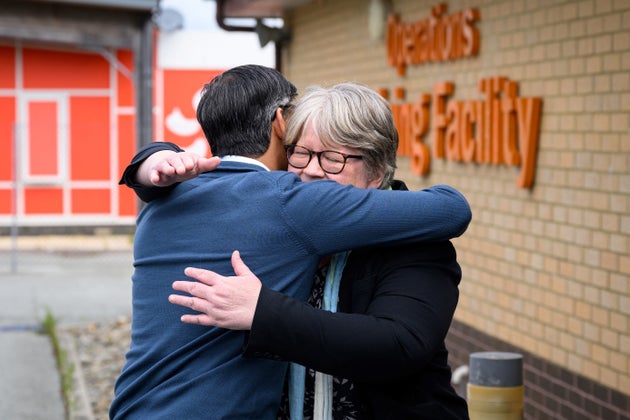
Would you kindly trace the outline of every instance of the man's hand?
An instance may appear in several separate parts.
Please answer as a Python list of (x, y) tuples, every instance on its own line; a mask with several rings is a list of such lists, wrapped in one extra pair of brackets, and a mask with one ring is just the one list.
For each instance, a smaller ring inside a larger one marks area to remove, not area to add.
[(182, 152), (178, 153), (170, 150), (163, 150), (155, 153), (148, 157), (139, 167), (136, 177), (136, 181), (145, 186), (155, 186), (162, 187), (169, 186), (175, 183), (185, 181), (193, 178), (204, 172), (212, 171), (218, 167), (220, 163), (220, 158), (216, 157), (206, 158), (191, 152)]
[(262, 287), (260, 280), (252, 273), (242, 260), (238, 251), (234, 251), (232, 255), (232, 263), (236, 276), (227, 277), (208, 270), (189, 267), (183, 272), (188, 276), (199, 281), (175, 281), (172, 286), (174, 290), (185, 292), (193, 297), (175, 294), (169, 295), (169, 302), (192, 309), (202, 313), (194, 315), (182, 315), (181, 321), (187, 323), (221, 327), (236, 330), (247, 330), (251, 329), (258, 298)]

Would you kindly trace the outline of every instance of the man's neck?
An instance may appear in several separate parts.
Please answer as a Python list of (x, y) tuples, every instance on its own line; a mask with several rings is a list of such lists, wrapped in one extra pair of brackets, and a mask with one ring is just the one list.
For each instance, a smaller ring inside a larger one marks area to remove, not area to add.
[(269, 146), (266, 152), (262, 155), (256, 158), (271, 170), (287, 170), (286, 152), (281, 138), (275, 134), (276, 130), (272, 130)]

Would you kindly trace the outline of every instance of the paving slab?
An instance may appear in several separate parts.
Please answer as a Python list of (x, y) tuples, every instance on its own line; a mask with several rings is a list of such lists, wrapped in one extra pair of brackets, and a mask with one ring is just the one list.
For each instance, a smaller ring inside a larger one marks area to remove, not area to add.
[(0, 418), (10, 420), (65, 420), (65, 411), (61, 388), (60, 378), (55, 360), (51, 343), (48, 336), (27, 330), (18, 330), (8, 331), (0, 331), (0, 396)]
[(19, 238), (15, 249), (7, 238), (0, 238), (0, 373), (0, 419), (13, 420), (62, 420), (66, 418), (61, 387), (61, 380), (53, 350), (49, 337), (38, 331), (41, 323), (49, 312), (55, 318), (59, 326), (79, 325), (110, 320), (122, 316), (131, 316), (131, 280), (133, 257), (129, 240), (124, 238), (114, 242), (109, 238), (95, 238), (60, 237), (56, 238), (39, 238), (30, 241)]

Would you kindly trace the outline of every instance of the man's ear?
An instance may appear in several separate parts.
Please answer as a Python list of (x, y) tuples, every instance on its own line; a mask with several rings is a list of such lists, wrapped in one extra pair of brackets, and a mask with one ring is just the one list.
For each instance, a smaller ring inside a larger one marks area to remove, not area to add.
[(284, 140), (286, 128), (286, 122), (283, 115), (283, 108), (278, 107), (275, 113), (275, 117), (272, 123), (272, 130), (274, 135), (280, 139)]

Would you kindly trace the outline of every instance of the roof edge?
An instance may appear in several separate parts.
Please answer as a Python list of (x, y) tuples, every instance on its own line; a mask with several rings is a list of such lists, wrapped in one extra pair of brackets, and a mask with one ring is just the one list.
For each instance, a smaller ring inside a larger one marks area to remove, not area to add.
[(82, 6), (91, 7), (102, 7), (125, 10), (147, 11), (151, 11), (157, 8), (159, 4), (159, 0), (28, 0), (29, 2), (34, 3), (61, 4)]

